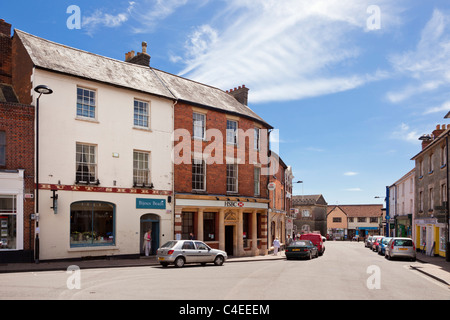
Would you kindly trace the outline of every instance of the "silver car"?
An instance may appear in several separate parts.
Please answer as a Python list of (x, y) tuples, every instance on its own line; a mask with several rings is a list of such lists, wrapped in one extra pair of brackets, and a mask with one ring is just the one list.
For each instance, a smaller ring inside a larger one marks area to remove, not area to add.
[(195, 240), (172, 240), (161, 246), (157, 251), (157, 259), (163, 267), (167, 267), (169, 264), (173, 264), (177, 267), (182, 267), (186, 264), (193, 263), (200, 263), (204, 265), (207, 263), (213, 263), (217, 266), (221, 266), (227, 258), (227, 253), (223, 251), (211, 248), (203, 242)]
[(408, 258), (412, 260), (412, 261), (416, 261), (416, 252), (414, 243), (411, 238), (403, 238), (395, 237), (390, 240), (388, 244), (385, 248), (385, 258), (389, 259), (397, 257), (404, 258)]

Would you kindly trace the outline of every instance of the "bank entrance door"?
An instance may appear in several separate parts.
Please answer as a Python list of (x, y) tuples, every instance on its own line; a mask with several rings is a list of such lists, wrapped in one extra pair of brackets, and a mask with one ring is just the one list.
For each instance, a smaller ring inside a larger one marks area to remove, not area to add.
[(145, 254), (144, 249), (144, 235), (148, 230), (152, 230), (151, 245), (151, 250), (150, 255), (155, 255), (157, 250), (160, 245), (159, 241), (160, 237), (160, 219), (158, 215), (152, 214), (146, 214), (141, 217), (140, 222), (140, 254), (143, 255)]
[(226, 251), (228, 256), (233, 256), (234, 254), (234, 226), (225, 226), (225, 251)]

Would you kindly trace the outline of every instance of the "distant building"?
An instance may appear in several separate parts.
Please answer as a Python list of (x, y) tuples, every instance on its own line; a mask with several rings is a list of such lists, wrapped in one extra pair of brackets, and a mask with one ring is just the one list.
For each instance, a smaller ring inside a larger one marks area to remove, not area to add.
[(293, 196), (292, 201), (292, 208), (299, 210), (294, 220), (295, 232), (300, 234), (305, 233), (317, 231), (324, 235), (327, 233), (327, 207), (328, 205), (323, 196), (324, 195), (318, 194), (320, 195), (301, 195)]
[(330, 206), (328, 209), (327, 219), (328, 229), (328, 234), (339, 240), (351, 239), (355, 236), (364, 237), (368, 235), (376, 235), (380, 234), (383, 209), (381, 204), (371, 204), (367, 205), (342, 205)]
[(427, 254), (445, 256), (446, 230), (449, 222), (445, 216), (445, 206), (448, 200), (448, 177), (449, 173), (448, 164), (448, 137), (450, 133), (450, 125), (437, 125), (436, 129), (429, 135), (423, 135), (420, 139), (422, 142), (422, 150), (411, 159), (415, 161), (415, 204), (414, 213), (415, 239), (416, 247), (422, 249), (426, 249)]

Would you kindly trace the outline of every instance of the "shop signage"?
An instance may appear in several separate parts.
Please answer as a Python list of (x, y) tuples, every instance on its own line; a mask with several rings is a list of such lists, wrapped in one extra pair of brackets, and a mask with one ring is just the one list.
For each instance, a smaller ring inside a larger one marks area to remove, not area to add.
[(240, 208), (244, 207), (244, 203), (243, 202), (231, 201), (225, 201), (225, 207), (238, 207), (236, 208), (242, 207)]
[(137, 198), (136, 201), (136, 208), (139, 209), (166, 209), (166, 200), (164, 199), (149, 199)]

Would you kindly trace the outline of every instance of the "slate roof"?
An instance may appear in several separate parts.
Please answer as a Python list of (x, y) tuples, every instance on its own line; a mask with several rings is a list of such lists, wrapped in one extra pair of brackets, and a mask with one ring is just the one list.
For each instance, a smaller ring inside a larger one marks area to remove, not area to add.
[(292, 197), (292, 206), (311, 205), (321, 204), (322, 205), (328, 205), (323, 197), (324, 196), (320, 194), (318, 195), (297, 195)]
[(15, 35), (20, 39), (28, 53), (35, 67), (95, 81), (135, 90), (173, 100), (179, 100), (207, 108), (217, 109), (226, 112), (244, 116), (255, 120), (264, 124), (270, 128), (272, 127), (248, 107), (238, 102), (234, 97), (220, 89), (171, 74), (149, 67), (134, 64), (102, 56), (53, 42), (27, 33), (20, 30), (15, 29)]
[(379, 217), (382, 215), (382, 211), (383, 205), (379, 204), (381, 205), (376, 204), (372, 205), (368, 204), (370, 205), (345, 205), (329, 206), (328, 209), (327, 215), (329, 214), (338, 207), (349, 217)]

